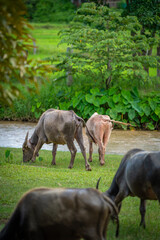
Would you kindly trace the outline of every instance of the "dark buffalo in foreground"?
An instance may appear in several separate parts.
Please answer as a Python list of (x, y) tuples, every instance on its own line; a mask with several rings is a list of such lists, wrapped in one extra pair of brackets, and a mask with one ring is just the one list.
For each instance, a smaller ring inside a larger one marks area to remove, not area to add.
[(42, 114), (34, 131), (30, 139), (28, 139), (28, 132), (22, 147), (23, 153), (23, 162), (31, 161), (35, 161), (37, 155), (39, 151), (44, 143), (53, 143), (53, 148), (52, 153), (53, 157), (52, 164), (55, 165), (56, 163), (55, 158), (58, 145), (59, 144), (63, 145), (66, 143), (71, 153), (71, 160), (69, 165), (69, 169), (73, 167), (75, 157), (77, 150), (74, 144), (74, 140), (75, 138), (80, 147), (82, 153), (85, 160), (85, 166), (86, 170), (91, 170), (90, 166), (87, 161), (86, 156), (86, 152), (83, 141), (82, 128), (83, 128), (84, 120), (76, 115), (73, 111), (67, 111), (52, 109), (50, 109)]
[(136, 196), (140, 198), (140, 208), (141, 220), (140, 224), (145, 228), (145, 218), (146, 204), (146, 200), (157, 200), (160, 202), (160, 151), (154, 152), (144, 151), (140, 149), (133, 149), (128, 151), (126, 155), (124, 156), (116, 173), (109, 189), (104, 193), (114, 201), (116, 205), (120, 207), (122, 201), (125, 197), (130, 196)]
[(9, 221), (0, 233), (0, 240), (75, 240), (79, 240), (82, 238), (88, 240), (105, 240), (107, 228), (109, 222), (110, 216), (115, 218), (117, 222), (117, 228), (116, 235), (118, 235), (119, 222), (118, 219), (118, 211), (113, 201), (97, 190), (92, 188), (83, 189), (43, 188), (38, 188), (30, 191), (22, 197)]

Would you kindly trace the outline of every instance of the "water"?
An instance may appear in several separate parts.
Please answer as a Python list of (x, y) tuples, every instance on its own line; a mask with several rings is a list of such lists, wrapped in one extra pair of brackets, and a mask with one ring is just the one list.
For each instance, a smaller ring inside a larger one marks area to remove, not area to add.
[[(128, 131), (120, 130), (113, 130), (110, 138), (109, 143), (107, 146), (106, 153), (109, 154), (116, 154), (123, 155), (129, 150), (133, 148), (140, 148), (144, 150), (153, 151), (160, 151), (160, 131), (134, 131), (126, 130)], [(29, 131), (29, 137), (33, 133), (36, 123), (20, 122), (4, 121), (0, 121), (0, 147), (17, 148), (21, 148), (25, 138), (27, 131)], [(88, 140), (85, 133), (85, 129), (83, 129), (84, 143), (87, 151), (88, 153)], [(69, 151), (67, 145), (59, 145), (58, 147), (58, 151)], [(42, 148), (43, 149), (52, 150), (52, 144), (44, 144)], [(96, 145), (94, 145), (93, 151), (97, 153), (97, 148), (98, 149)], [(78, 152), (80, 152), (79, 146), (77, 144), (75, 140), (76, 149), (77, 147)]]

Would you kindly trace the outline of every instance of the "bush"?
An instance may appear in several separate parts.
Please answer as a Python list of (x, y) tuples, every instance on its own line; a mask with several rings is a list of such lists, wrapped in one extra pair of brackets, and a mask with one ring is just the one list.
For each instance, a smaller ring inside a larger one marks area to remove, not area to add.
[(76, 88), (76, 90), (73, 86), (67, 87), (63, 80), (61, 83), (56, 84), (52, 82), (51, 83), (47, 82), (46, 85), (41, 87), (39, 93), (30, 96), (30, 93), (23, 91), (24, 99), (15, 100), (14, 104), (13, 109), (1, 108), (0, 115), (2, 119), (4, 115), (5, 117), (10, 119), (33, 120), (39, 119), (40, 115), (46, 110), (50, 108), (54, 108), (64, 110), (73, 110), (80, 116), (84, 119), (87, 120), (94, 112), (98, 112), (99, 114), (108, 115), (113, 119), (119, 121), (128, 122), (135, 126), (139, 128), (152, 130), (160, 128), (160, 95), (157, 95), (153, 92), (148, 94), (142, 97), (136, 87), (131, 90), (126, 90), (119, 87), (113, 87), (107, 90), (101, 89), (97, 87), (88, 88), (88, 86), (83, 85), (83, 88)]

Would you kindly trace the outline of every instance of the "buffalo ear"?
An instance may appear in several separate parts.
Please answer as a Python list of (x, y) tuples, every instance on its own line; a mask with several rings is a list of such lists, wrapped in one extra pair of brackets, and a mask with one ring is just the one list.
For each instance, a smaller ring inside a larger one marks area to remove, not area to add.
[(29, 130), (26, 135), (25, 140), (23, 144), (23, 147), (27, 147), (28, 138), (29, 132)]

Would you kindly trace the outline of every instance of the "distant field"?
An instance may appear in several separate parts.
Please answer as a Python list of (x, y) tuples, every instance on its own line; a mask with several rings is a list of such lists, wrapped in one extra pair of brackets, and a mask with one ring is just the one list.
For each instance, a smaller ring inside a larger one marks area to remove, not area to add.
[[(6, 148), (0, 148), (0, 230), (8, 220), (22, 194), (31, 188), (43, 186), (48, 187), (62, 187), (85, 188), (90, 187), (95, 188), (98, 178), (102, 177), (99, 186), (99, 190), (103, 192), (107, 190), (110, 185), (121, 160), (122, 156), (114, 155), (106, 155), (106, 163), (104, 166), (100, 166), (98, 159), (98, 154), (93, 154), (93, 162), (91, 163), (92, 171), (88, 173), (85, 169), (84, 164), (84, 160), (81, 153), (77, 153), (73, 169), (68, 169), (70, 158), (70, 152), (57, 152), (57, 166), (51, 166), (51, 162), (52, 156), (51, 151), (41, 150), (40, 155), (41, 159), (37, 159), (35, 163), (22, 163), (22, 149), (14, 149), (10, 148), (12, 156), (10, 159), (5, 157)], [(120, 233), (119, 240), (160, 240), (160, 211), (158, 201), (147, 201), (146, 222), (146, 229), (140, 228), (139, 225), (140, 221), (139, 206), (139, 198), (128, 197), (123, 202), (121, 212), (119, 216), (120, 222)], [(114, 240), (115, 236), (116, 225), (110, 222), (107, 235), (107, 239)]]
[(60, 36), (58, 36), (59, 31), (64, 29), (67, 28), (67, 25), (63, 24), (52, 24), (48, 23), (42, 24), (36, 23), (32, 23), (33, 29), (31, 32), (31, 33), (33, 37), (36, 41), (36, 45), (37, 49), (36, 50), (36, 54), (32, 53), (34, 52), (32, 50), (29, 54), (29, 57), (35, 59), (43, 59), (49, 57), (53, 57), (60, 53), (64, 53), (66, 52), (66, 48), (64, 44), (59, 46), (58, 45), (59, 41), (60, 43)]

